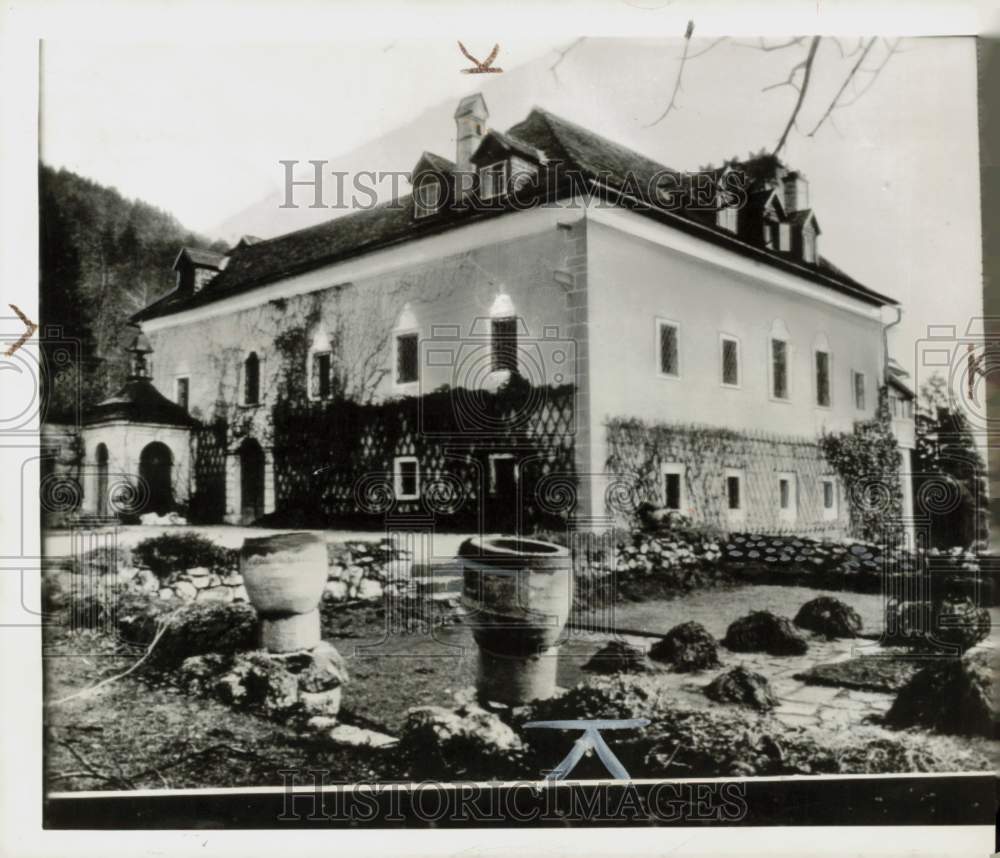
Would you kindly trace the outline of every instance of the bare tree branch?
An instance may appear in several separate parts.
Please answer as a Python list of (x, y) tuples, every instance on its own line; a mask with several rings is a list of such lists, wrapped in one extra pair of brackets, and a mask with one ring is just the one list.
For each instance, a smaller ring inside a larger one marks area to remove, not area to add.
[(811, 39), (809, 50), (805, 59), (793, 69), (789, 76), (790, 82), (799, 66), (803, 71), (802, 85), (797, 87), (798, 95), (794, 108), (772, 154), (777, 155), (786, 143), (789, 133), (794, 128), (809, 86), (814, 61), (821, 37), (816, 36)]
[(785, 49), (799, 45), (805, 40), (805, 37), (796, 37), (785, 42), (774, 45), (768, 45), (762, 37), (757, 45), (738, 42), (734, 42), (736, 46), (767, 52), (771, 52)]
[(844, 108), (852, 105), (858, 101), (871, 87), (877, 79), (882, 70), (892, 57), (893, 55), (903, 52), (899, 50), (899, 45), (903, 39), (899, 38), (890, 44), (887, 40), (883, 39), (887, 49), (886, 55), (877, 67), (873, 69), (868, 69), (862, 68), (858, 72), (871, 75), (860, 91), (856, 91), (853, 97), (847, 101), (840, 104), (839, 107)]
[(837, 109), (841, 97), (850, 83), (854, 78), (876, 41), (876, 37), (872, 37), (865, 45), (859, 57), (845, 78), (837, 92), (824, 113), (811, 131), (807, 136), (813, 137), (835, 109)]
[(664, 119), (676, 106), (676, 98), (680, 90), (684, 68), (687, 60), (691, 37), (694, 30), (694, 24), (693, 20), (689, 20), (684, 37), (684, 46), (676, 79), (669, 103), (661, 115), (644, 127), (651, 127), (657, 124)]
[(556, 69), (563, 61), (568, 54), (581, 43), (585, 40), (586, 37), (579, 37), (569, 44), (566, 48), (561, 50), (556, 49), (556, 52), (559, 56), (549, 68), (549, 70), (558, 82), (559, 78)]
[(726, 36), (722, 36), (712, 41), (708, 46), (693, 54), (689, 54), (688, 59), (689, 60), (697, 58), (706, 54), (720, 44), (729, 38)]

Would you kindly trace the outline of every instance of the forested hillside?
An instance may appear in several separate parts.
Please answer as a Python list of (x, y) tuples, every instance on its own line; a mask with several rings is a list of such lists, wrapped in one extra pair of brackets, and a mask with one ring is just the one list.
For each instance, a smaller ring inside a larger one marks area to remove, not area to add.
[[(46, 370), (42, 382), (47, 401), (46, 420), (57, 422), (75, 419), (77, 391), (84, 407), (114, 392), (125, 380), (128, 365), (125, 349), (135, 330), (128, 325), (130, 315), (174, 286), (172, 263), (182, 245), (222, 250), (226, 248), (186, 230), (173, 216), (142, 201), (126, 199), (117, 191), (62, 169), (40, 166), (40, 324)], [(51, 325), (60, 328), (62, 341), (48, 333)], [(70, 339), (69, 362), (62, 359), (68, 350), (59, 348)]]

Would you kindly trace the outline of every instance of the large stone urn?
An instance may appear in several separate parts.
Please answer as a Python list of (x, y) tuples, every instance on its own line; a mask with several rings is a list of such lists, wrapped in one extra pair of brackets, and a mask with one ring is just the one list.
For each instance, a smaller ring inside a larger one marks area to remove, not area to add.
[(321, 642), (319, 606), (328, 574), (326, 545), (323, 539), (312, 533), (288, 533), (245, 539), (240, 552), (240, 568), (250, 601), (261, 617), (261, 644), (270, 652), (281, 653), (314, 648)]
[(468, 618), (479, 650), (477, 692), (480, 700), (516, 705), (550, 697), (555, 693), (559, 643), (572, 605), (572, 571), (568, 549), (551, 543), (519, 537), (500, 536), (469, 538), (459, 548), (459, 560), (463, 567), (463, 600), (470, 613)]

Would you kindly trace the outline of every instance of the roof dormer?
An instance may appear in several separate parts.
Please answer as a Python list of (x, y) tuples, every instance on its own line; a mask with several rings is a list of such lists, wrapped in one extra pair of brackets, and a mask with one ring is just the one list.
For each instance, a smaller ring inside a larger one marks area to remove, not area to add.
[(480, 199), (486, 200), (503, 195), (509, 191), (516, 190), (533, 180), (547, 159), (542, 151), (510, 135), (492, 129), (485, 136), (471, 157), (471, 165), (477, 172)]
[(813, 209), (793, 211), (789, 216), (792, 236), (792, 252), (798, 259), (809, 264), (817, 264), (819, 258), (818, 249), (818, 237), (821, 231)]
[(177, 277), (177, 290), (182, 292), (197, 293), (225, 268), (228, 258), (225, 254), (185, 246), (177, 255), (173, 267)]
[(414, 218), (419, 219), (431, 216), (444, 209), (451, 195), (455, 166), (451, 161), (429, 152), (423, 152), (411, 174), (411, 181), (413, 189)]

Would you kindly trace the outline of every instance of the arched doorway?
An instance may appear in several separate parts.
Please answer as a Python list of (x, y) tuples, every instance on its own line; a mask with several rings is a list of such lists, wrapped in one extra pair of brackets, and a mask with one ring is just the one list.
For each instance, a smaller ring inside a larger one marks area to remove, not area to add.
[(148, 487), (149, 496), (144, 509), (161, 515), (173, 508), (172, 476), (172, 455), (168, 447), (160, 442), (152, 442), (143, 449), (140, 455), (139, 474)]
[(252, 439), (246, 439), (239, 449), (240, 465), (240, 479), (241, 519), (242, 523), (251, 523), (264, 515), (264, 453), (258, 442)]
[(108, 514), (108, 462), (109, 458), (107, 446), (103, 443), (99, 443), (96, 449), (97, 478), (96, 487), (96, 512), (98, 516), (105, 518)]

